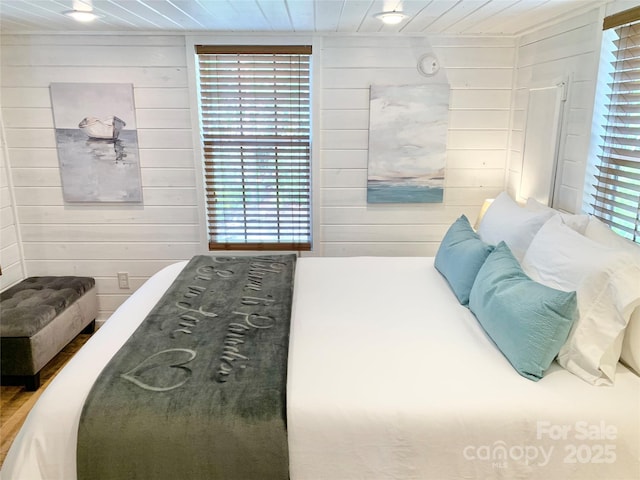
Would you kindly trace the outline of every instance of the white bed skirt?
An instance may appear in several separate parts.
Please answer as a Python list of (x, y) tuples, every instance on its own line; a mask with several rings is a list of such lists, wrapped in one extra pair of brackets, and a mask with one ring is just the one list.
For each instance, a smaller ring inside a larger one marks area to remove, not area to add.
[[(433, 258), (299, 258), (296, 271), (288, 377), (288, 421), (291, 480), (528, 478), (533, 479), (637, 479), (640, 471), (640, 379), (619, 364), (615, 387), (593, 387), (554, 364), (542, 380), (536, 383), (519, 376), (487, 336), (468, 309), (459, 305), (445, 281), (433, 267)], [(161, 270), (127, 300), (69, 363), (44, 392), (15, 441), (3, 465), (1, 476), (5, 480), (75, 479), (76, 440), (81, 408), (95, 377), (150, 310), (185, 264), (181, 262)]]

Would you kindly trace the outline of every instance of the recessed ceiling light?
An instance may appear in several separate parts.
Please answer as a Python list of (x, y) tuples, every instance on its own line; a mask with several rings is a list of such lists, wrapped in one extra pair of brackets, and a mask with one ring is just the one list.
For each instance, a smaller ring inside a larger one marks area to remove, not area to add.
[(91, 11), (81, 10), (69, 10), (62, 13), (72, 18), (77, 21), (84, 22), (90, 22), (100, 17)]
[(388, 11), (379, 13), (374, 16), (379, 19), (384, 23), (387, 24), (391, 24), (391, 25), (400, 23), (407, 15), (401, 12), (393, 10), (395, 11)]

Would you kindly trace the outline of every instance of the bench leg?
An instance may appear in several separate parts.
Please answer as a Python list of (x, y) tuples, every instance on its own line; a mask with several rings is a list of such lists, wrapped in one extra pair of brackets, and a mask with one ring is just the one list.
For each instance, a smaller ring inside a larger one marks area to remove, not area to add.
[(25, 387), (27, 391), (36, 391), (40, 386), (40, 372), (30, 376), (25, 376)]
[(83, 334), (93, 334), (95, 331), (95, 319), (87, 325), (81, 332)]

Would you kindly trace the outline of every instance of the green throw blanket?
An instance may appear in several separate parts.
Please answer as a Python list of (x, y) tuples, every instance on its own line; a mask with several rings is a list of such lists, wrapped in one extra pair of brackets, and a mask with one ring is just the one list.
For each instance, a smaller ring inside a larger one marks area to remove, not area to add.
[(171, 480), (193, 479), (258, 480), (288, 479), (288, 454), (286, 430), (286, 373), (295, 255), (252, 257), (224, 257), (196, 256), (188, 264), (140, 326), (100, 374), (85, 403), (79, 426), (77, 460), (78, 480), (136, 479)]

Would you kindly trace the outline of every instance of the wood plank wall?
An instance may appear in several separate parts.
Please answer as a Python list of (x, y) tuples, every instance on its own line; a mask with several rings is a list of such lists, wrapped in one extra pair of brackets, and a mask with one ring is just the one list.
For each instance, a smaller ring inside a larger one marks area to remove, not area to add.
[(517, 194), (522, 168), (524, 129), (529, 87), (534, 86), (551, 85), (554, 79), (565, 78), (569, 80), (559, 151), (557, 180), (560, 184), (556, 206), (569, 212), (580, 213), (588, 154), (600, 47), (602, 14), (598, 8), (571, 19), (521, 37), (518, 42), (512, 137), (509, 159), (507, 189), (514, 198)]
[[(96, 278), (99, 295), (100, 319), (104, 319), (150, 276), (164, 266), (197, 253), (199, 224), (196, 193), (184, 37), (179, 35), (3, 35), (2, 40), (2, 109), (25, 259), (28, 275), (88, 275)], [(144, 205), (84, 205), (63, 203), (49, 90), (51, 82), (133, 83), (140, 152)], [(116, 272), (129, 272), (131, 289), (118, 289)]]
[(2, 270), (2, 275), (0, 275), (0, 291), (4, 290), (17, 283), (25, 277), (23, 265), (23, 260), (19, 242), (19, 233), (16, 220), (14, 213), (14, 205), (12, 193), (10, 186), (5, 156), (5, 142), (1, 123), (0, 126), (0, 267)]
[[(324, 39), (322, 78), (321, 124), (321, 228), (320, 237), (322, 254), (329, 256), (356, 255), (434, 255), (442, 237), (453, 220), (463, 213), (473, 222), (484, 199), (495, 195), (504, 189), (504, 177), (508, 139), (514, 57), (514, 40), (507, 38), (328, 37)], [(394, 205), (366, 204), (366, 191), (370, 85), (448, 83), (451, 88), (445, 199), (443, 204)], [(417, 60), (425, 53), (434, 53), (441, 63), (441, 71), (433, 77), (420, 76), (416, 67)]]
[[(193, 86), (188, 84), (185, 37), (181, 35), (2, 35), (2, 108), (28, 275), (89, 275), (97, 278), (101, 319), (107, 318), (140, 284), (161, 267), (199, 252), (202, 221), (198, 214), (198, 201), (192, 131), (190, 104)], [(444, 38), (333, 36), (323, 37), (319, 72), (320, 96), (313, 100), (321, 121), (313, 136), (320, 142), (318, 191), (313, 193), (320, 219), (315, 241), (315, 255), (433, 255), (450, 223), (463, 212), (473, 221), (484, 198), (497, 195), (504, 187), (504, 175), (507, 157), (515, 42), (513, 38)], [(49, 91), (51, 82), (133, 83), (142, 170), (144, 206), (63, 204)], [(366, 182), (369, 86), (373, 84), (417, 84), (448, 81), (451, 89), (445, 204), (438, 205), (398, 205), (372, 206), (366, 204)], [(443, 66), (439, 74), (429, 79), (418, 74), (416, 60), (427, 52), (434, 52)], [(116, 272), (129, 272), (131, 290), (118, 289)]]

